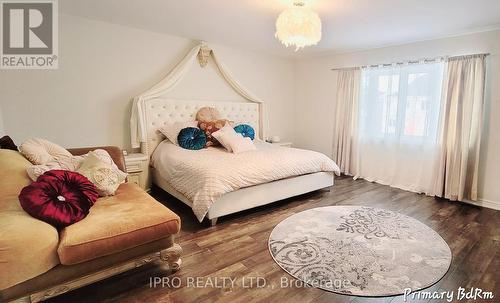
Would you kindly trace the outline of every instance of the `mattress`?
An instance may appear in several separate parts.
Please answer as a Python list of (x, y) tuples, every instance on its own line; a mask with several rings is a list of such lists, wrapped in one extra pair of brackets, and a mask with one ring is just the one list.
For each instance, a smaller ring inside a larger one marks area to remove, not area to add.
[(192, 202), (192, 209), (197, 218), (201, 222), (214, 202), (224, 194), (243, 188), (292, 177), (319, 172), (333, 172), (339, 175), (339, 168), (332, 160), (325, 155), (314, 151), (276, 146), (271, 144), (260, 141), (255, 142), (257, 150), (236, 154), (230, 153), (220, 147), (211, 147), (196, 151), (184, 149), (165, 139), (155, 150), (152, 156), (151, 163), (154, 168), (159, 174), (166, 181), (176, 190)]

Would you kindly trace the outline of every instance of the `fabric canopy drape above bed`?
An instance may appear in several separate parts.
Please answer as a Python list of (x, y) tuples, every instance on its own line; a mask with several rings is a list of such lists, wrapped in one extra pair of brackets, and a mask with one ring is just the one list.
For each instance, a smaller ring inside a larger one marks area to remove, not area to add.
[(241, 96), (251, 102), (259, 103), (260, 115), (260, 133), (261, 139), (265, 139), (264, 110), (264, 102), (255, 96), (235, 79), (231, 75), (216, 55), (213, 49), (210, 49), (203, 41), (190, 50), (190, 51), (174, 68), (165, 78), (145, 92), (134, 98), (130, 120), (131, 136), (131, 142), (132, 148), (137, 148), (141, 147), (141, 143), (147, 142), (147, 133), (145, 107), (145, 102), (152, 99), (159, 98), (175, 88), (184, 77), (194, 61), (198, 57), (200, 60), (200, 65), (203, 66), (207, 63), (202, 61), (212, 58), (224, 80)]

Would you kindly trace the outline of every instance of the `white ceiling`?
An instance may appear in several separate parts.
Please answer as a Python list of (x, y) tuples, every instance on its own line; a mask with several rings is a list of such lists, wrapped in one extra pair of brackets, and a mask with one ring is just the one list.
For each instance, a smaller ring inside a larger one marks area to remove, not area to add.
[(291, 49), (286, 49), (274, 37), (275, 30), (274, 23), (278, 14), (293, 2), (293, 0), (127, 0), (65, 0), (59, 2), (63, 13), (184, 37), (212, 42), (225, 45), (273, 53), (284, 56), (297, 57), (310, 55), (328, 51), (344, 52), (439, 38), (500, 28), (500, 0), (306, 0), (307, 5), (319, 13), (323, 23), (323, 38), (318, 46), (310, 47), (296, 53)]

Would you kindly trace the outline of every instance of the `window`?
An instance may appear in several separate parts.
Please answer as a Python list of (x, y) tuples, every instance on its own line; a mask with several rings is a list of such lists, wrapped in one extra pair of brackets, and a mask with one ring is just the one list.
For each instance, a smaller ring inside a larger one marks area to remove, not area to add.
[(439, 115), (443, 68), (441, 62), (431, 64), (421, 64), (367, 69), (362, 71), (362, 78), (360, 108), (360, 138), (368, 140), (379, 140), (384, 138), (409, 142), (435, 139), (437, 135), (437, 127)]
[(438, 127), (440, 118), (442, 78), (444, 66), (440, 62), (431, 64), (417, 64), (366, 69), (362, 71), (362, 76), (358, 116), (359, 122), (357, 146), (358, 154), (357, 161), (358, 169), (357, 176), (372, 181), (418, 192), (429, 192), (432, 187), (432, 173), (439, 149), (438, 140)]

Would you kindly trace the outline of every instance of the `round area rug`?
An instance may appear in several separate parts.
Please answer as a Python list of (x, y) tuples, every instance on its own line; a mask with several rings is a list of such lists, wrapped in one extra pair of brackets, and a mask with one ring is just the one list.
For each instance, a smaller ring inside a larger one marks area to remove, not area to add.
[(450, 265), (452, 256), (450, 249), (441, 236), (420, 221), (396, 212), (368, 207), (350, 206), (332, 206), (312, 209), (295, 214), (281, 222), (274, 228), (269, 239), (269, 249), (274, 260), (288, 273), (298, 279), (314, 287), (343, 294), (362, 296), (389, 296), (402, 294), (408, 287), (413, 291), (428, 287), (440, 280), (446, 273)]

